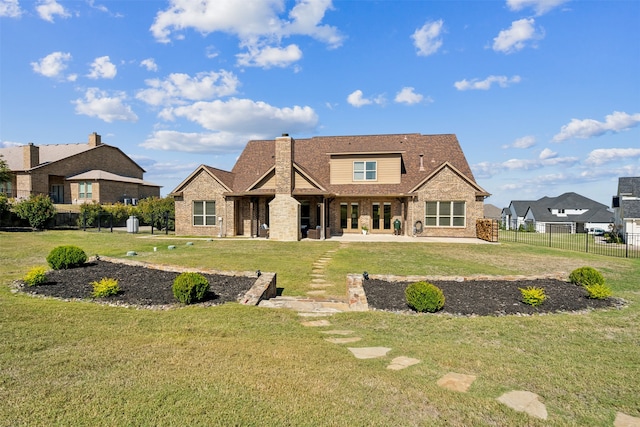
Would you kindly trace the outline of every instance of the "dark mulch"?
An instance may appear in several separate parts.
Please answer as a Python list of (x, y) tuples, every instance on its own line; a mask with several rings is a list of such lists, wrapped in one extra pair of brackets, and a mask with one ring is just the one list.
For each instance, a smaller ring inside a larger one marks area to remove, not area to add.
[[(562, 312), (572, 312), (585, 310), (620, 306), (623, 302), (616, 298), (608, 298), (604, 300), (590, 299), (586, 291), (582, 287), (569, 283), (552, 279), (538, 279), (534, 280), (504, 281), (498, 280), (456, 282), (456, 281), (437, 281), (431, 282), (443, 291), (445, 298), (445, 304), (441, 312), (454, 315), (471, 316), (497, 316), (511, 314), (522, 314), (527, 315), (539, 313)], [(407, 306), (404, 291), (410, 282), (389, 282), (372, 279), (363, 281), (363, 285), (370, 309), (400, 312), (414, 312), (411, 308)], [(519, 288), (525, 288), (529, 286), (543, 287), (548, 299), (541, 305), (535, 308), (520, 301), (522, 297)]]
[[(178, 304), (172, 292), (173, 281), (180, 273), (159, 270), (155, 269), (101, 261), (95, 261), (86, 264), (82, 267), (64, 270), (54, 270), (47, 273), (48, 282), (41, 285), (22, 288), (26, 292), (65, 299), (92, 299), (91, 295), (93, 291), (92, 282), (107, 278), (117, 279), (121, 290), (119, 294), (105, 298), (95, 299), (99, 302), (133, 306), (165, 306)], [(256, 278), (237, 276), (203, 274), (207, 279), (210, 285), (210, 290), (205, 297), (203, 304), (210, 305), (216, 305), (236, 301), (250, 289), (255, 282)]]

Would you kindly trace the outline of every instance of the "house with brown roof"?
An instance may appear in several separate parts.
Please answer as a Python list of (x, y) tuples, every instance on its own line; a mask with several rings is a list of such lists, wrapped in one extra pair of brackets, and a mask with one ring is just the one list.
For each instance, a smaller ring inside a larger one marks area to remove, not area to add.
[(274, 140), (250, 140), (230, 173), (202, 164), (174, 189), (176, 235), (268, 237), (275, 240), (295, 241), (305, 237), (322, 239), (345, 233), (381, 233), (424, 236), (476, 237), (476, 219), (483, 218), (484, 198), (490, 195), (477, 184), (455, 135), (431, 135), (411, 134), (317, 137), (295, 140), (286, 133)]
[(155, 196), (159, 197), (161, 187), (143, 179), (144, 170), (117, 147), (102, 143), (101, 136), (94, 132), (89, 135), (88, 143), (80, 144), (62, 144), (36, 145), (32, 143), (25, 145), (0, 149), (0, 154), (7, 163), (11, 173), (11, 182), (0, 183), (0, 191), (11, 197), (22, 199), (34, 194), (48, 194), (56, 204), (80, 204), (89, 202), (110, 203), (129, 201)]

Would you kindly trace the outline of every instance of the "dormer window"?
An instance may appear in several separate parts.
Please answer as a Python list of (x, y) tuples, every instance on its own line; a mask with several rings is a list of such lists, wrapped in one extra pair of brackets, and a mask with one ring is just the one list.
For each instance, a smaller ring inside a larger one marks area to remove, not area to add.
[(353, 181), (377, 181), (377, 161), (353, 161)]

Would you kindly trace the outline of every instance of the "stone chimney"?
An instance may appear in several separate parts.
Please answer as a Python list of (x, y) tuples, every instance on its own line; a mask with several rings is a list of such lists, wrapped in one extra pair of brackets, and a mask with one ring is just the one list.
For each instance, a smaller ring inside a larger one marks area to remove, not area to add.
[(39, 147), (30, 142), (28, 145), (23, 146), (23, 169), (26, 170), (36, 167), (40, 164), (39, 157)]
[(89, 139), (88, 144), (90, 147), (95, 147), (101, 145), (101, 136), (95, 132), (93, 132), (93, 133), (89, 135)]
[(282, 134), (282, 136), (275, 139), (275, 170), (276, 194), (282, 194), (291, 195), (293, 188), (293, 181), (292, 183), (293, 174), (294, 140), (287, 134)]
[(300, 204), (292, 195), (294, 183), (293, 161), (294, 155), (294, 146), (295, 142), (287, 133), (275, 139), (275, 173), (276, 193), (274, 198), (269, 204), (270, 219), (269, 230), (269, 236), (271, 240), (288, 241), (297, 241), (301, 239), (300, 218)]

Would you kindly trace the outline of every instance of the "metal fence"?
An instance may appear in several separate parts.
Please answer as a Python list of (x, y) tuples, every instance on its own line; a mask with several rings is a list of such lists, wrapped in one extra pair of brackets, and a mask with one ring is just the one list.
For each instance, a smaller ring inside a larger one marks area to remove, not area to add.
[(589, 253), (608, 256), (632, 258), (640, 258), (640, 234), (636, 234), (628, 233), (621, 235), (621, 242), (613, 243), (607, 232), (605, 235), (597, 235), (585, 233), (567, 233), (565, 229), (549, 227), (545, 233), (521, 231), (515, 230), (499, 230), (499, 241), (520, 243)]

